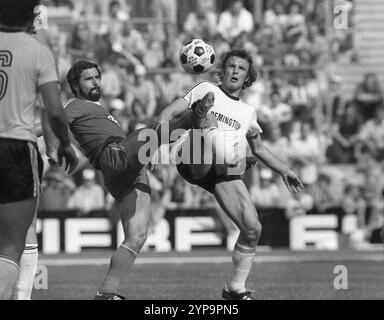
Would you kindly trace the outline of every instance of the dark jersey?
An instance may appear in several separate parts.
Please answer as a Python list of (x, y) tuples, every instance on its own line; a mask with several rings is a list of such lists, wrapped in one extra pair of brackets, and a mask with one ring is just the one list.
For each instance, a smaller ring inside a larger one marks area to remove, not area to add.
[(108, 144), (115, 141), (124, 139), (126, 136), (124, 132), (120, 127), (117, 121), (101, 106), (97, 103), (76, 99), (72, 99), (64, 106), (68, 119), (70, 129), (78, 143), (93, 166), (97, 169), (99, 169), (98, 159), (104, 147)]

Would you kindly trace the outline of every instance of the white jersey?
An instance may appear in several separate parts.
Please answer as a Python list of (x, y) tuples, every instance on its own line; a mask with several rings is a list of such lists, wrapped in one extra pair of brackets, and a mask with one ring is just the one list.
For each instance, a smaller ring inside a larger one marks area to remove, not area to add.
[(37, 138), (33, 132), (36, 119), (35, 107), (38, 96), (38, 86), (51, 82), (57, 82), (58, 78), (56, 70), (55, 61), (52, 53), (49, 48), (31, 36), (23, 32), (0, 32), (0, 138), (9, 138), (36, 142)]
[(244, 137), (250, 137), (262, 133), (262, 130), (258, 124), (257, 121), (256, 109), (240, 100), (239, 98), (231, 96), (222, 90), (220, 86), (207, 81), (204, 81), (193, 87), (183, 98), (188, 102), (190, 108), (197, 101), (201, 99), (209, 92), (213, 92), (215, 97), (214, 106), (208, 111), (218, 120), (218, 128), (223, 131), (235, 131)]

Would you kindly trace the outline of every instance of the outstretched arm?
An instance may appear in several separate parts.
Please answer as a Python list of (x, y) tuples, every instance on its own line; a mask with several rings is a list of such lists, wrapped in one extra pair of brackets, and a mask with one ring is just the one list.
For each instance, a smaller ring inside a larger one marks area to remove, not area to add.
[(187, 101), (183, 98), (178, 99), (172, 103), (161, 112), (159, 116), (159, 122), (169, 121), (170, 120), (184, 112), (184, 111), (188, 109), (189, 105)]
[(283, 162), (279, 159), (263, 144), (260, 134), (258, 134), (251, 137), (247, 137), (248, 142), (250, 146), (252, 153), (267, 166), (281, 175), (287, 187), (290, 192), (300, 192), (304, 188), (302, 183), (293, 171)]

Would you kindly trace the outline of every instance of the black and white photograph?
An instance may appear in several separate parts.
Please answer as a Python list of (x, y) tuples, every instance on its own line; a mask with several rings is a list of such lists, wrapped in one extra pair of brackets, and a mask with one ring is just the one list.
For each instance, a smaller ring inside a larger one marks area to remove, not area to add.
[[(168, 318), (243, 318), (245, 307), (253, 310), (262, 301), (384, 300), (384, 0), (0, 0), (0, 300), (133, 300), (129, 306), (144, 319)], [(255, 306), (243, 303), (239, 300), (256, 300)]]

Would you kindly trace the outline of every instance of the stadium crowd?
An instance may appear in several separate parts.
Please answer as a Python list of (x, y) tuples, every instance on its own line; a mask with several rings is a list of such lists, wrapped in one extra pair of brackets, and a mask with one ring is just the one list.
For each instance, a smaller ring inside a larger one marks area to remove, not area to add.
[[(248, 172), (244, 178), (257, 208), (285, 208), (287, 218), (312, 212), (325, 212), (341, 207), (345, 214), (358, 217), (361, 241), (371, 238), (373, 231), (384, 226), (384, 175), (384, 110), (382, 89), (375, 74), (366, 74), (350, 99), (346, 99), (341, 90), (343, 79), (336, 74), (320, 72), (331, 61), (346, 62), (355, 60), (350, 32), (338, 33), (331, 41), (326, 35), (326, 18), (325, 1), (265, 1), (263, 18), (258, 22), (250, 8), (241, 1), (228, 1), (230, 6), (219, 9), (216, 1), (208, 0), (196, 1), (196, 6), (182, 19), (177, 15), (177, 0), (117, 1), (86, 1), (53, 0), (44, 2), (55, 16), (71, 16), (71, 24), (50, 22), (50, 39), (59, 58), (63, 102), (72, 96), (64, 78), (73, 61), (80, 59), (90, 59), (98, 62), (102, 69), (102, 106), (108, 108), (127, 133), (150, 124), (164, 107), (181, 95), (196, 81), (202, 79), (182, 72), (178, 62), (179, 49), (188, 38), (203, 38), (212, 42), (218, 58), (231, 47), (243, 48), (252, 53), (255, 62), (260, 68), (271, 67), (270, 71), (260, 72), (260, 78), (242, 99), (256, 108), (259, 122), (264, 131), (263, 138), (270, 149), (295, 168), (306, 187), (304, 193), (293, 196), (287, 192), (281, 180), (267, 168), (259, 167)], [(96, 210), (114, 211), (113, 198), (104, 194), (99, 175), (84, 162), (83, 169), (71, 177), (57, 169), (49, 169), (45, 176), (44, 195), (39, 209), (46, 211), (76, 209), (82, 217)], [(157, 167), (150, 175), (153, 192), (153, 226), (161, 219), (167, 210), (190, 208), (218, 208), (212, 197), (197, 187), (191, 186), (179, 177), (173, 165)], [(217, 74), (213, 72), (203, 77), (217, 82)], [(148, 17), (148, 7), (152, 15), (142, 24), (134, 18)], [(353, 6), (351, 1), (337, 1), (346, 4)], [(152, 19), (166, 19), (164, 24)], [(285, 71), (290, 67), (299, 67), (291, 71)]]

